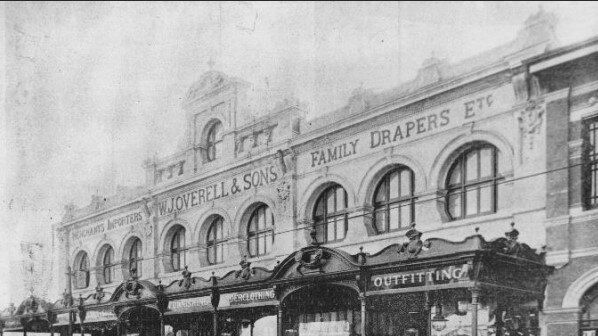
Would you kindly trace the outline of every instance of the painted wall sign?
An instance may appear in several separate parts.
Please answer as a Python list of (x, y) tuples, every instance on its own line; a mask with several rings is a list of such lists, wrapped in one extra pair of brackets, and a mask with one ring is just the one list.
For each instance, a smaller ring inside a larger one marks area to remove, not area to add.
[(158, 202), (158, 206), (159, 216), (169, 215), (176, 212), (181, 212), (204, 204), (211, 201), (225, 198), (242, 192), (271, 184), (279, 179), (281, 175), (276, 165), (271, 165), (242, 174), (195, 189), (190, 190), (171, 196), (163, 198)]
[[(9, 319), (4, 322), (4, 328), (11, 329), (22, 328), (22, 326), (21, 322), (17, 319)], [(67, 322), (68, 324), (68, 321)]]
[(69, 313), (62, 313), (56, 315), (56, 323), (53, 325), (68, 325), (69, 323)]
[(471, 122), (486, 118), (494, 114), (506, 111), (511, 107), (514, 101), (514, 94), (510, 84), (499, 88), (469, 96), (435, 108), (406, 117), (399, 121), (369, 130), (348, 138), (334, 142), (324, 147), (300, 154), (298, 158), (298, 168), (300, 172), (304, 172), (316, 169), (323, 166), (343, 161), (347, 158), (359, 157), (384, 148), (411, 141)]
[(273, 287), (268, 289), (260, 290), (243, 292), (237, 293), (225, 293), (220, 296), (220, 300), (219, 307), (237, 306), (256, 303), (272, 301), (276, 301), (276, 298)]
[(113, 312), (109, 311), (99, 311), (89, 310), (91, 311), (87, 311), (86, 315), (85, 322), (90, 322), (109, 321), (116, 321), (117, 317), (116, 316)]
[(137, 210), (132, 212), (118, 215), (99, 222), (91, 223), (82, 227), (71, 230), (72, 239), (75, 240), (84, 238), (104, 233), (113, 230), (128, 226), (142, 221), (147, 217), (142, 210)]
[(401, 272), (376, 275), (372, 275), (368, 283), (368, 290), (372, 291), (427, 286), (445, 284), (469, 280), (469, 265), (464, 264), (462, 265), (454, 265), (408, 272)]
[(174, 313), (191, 312), (212, 310), (212, 306), (210, 296), (204, 296), (202, 297), (198, 297), (182, 299), (172, 300), (168, 302), (168, 311)]

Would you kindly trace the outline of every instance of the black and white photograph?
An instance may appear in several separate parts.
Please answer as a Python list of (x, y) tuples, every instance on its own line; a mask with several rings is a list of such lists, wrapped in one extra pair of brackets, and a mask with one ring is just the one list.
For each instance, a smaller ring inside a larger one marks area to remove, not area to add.
[(0, 117), (0, 336), (596, 336), (598, 332), (598, 2), (418, 2), (414, 1), (302, 2), (71, 2), (0, 2), (0, 98), (3, 102)]

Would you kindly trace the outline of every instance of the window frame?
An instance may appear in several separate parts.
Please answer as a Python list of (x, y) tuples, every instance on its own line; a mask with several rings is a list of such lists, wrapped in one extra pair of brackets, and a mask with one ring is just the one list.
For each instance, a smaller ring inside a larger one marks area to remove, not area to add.
[[(488, 143), (475, 143), (470, 145), (465, 149), (453, 160), (447, 174), (445, 182), (446, 193), (445, 202), (445, 210), (450, 221), (454, 221), (459, 220), (492, 214), (498, 211), (498, 188), (500, 181), (504, 179), (499, 170), (499, 151), (497, 147)], [(484, 149), (491, 149), (491, 166), (492, 174), (488, 177), (480, 177), (482, 164), (481, 159), (481, 151)], [(467, 157), (475, 151), (477, 160), (476, 171), (478, 178), (472, 181), (467, 181)], [(492, 189), (490, 193), (491, 199), (490, 210), (481, 212), (482, 204), (480, 194), (480, 190), (486, 186), (488, 186)], [(476, 212), (472, 214), (467, 214), (467, 192), (473, 189), (476, 189)], [(450, 203), (452, 195), (457, 195), (460, 199), (460, 215), (456, 216), (451, 212)], [(458, 183), (451, 183), (452, 176), (458, 165), (460, 177)]]
[[(185, 229), (181, 227), (175, 229), (170, 239), (170, 265), (173, 272), (181, 271), (183, 269), (186, 262), (186, 258), (185, 235)], [(177, 245), (178, 246), (174, 247), (175, 240)], [(176, 262), (176, 268), (175, 265), (175, 260)]]
[[(415, 202), (417, 198), (415, 195), (415, 175), (412, 169), (403, 165), (395, 165), (392, 169), (385, 173), (376, 186), (373, 196), (373, 223), (377, 234), (383, 234), (403, 230), (411, 225), (415, 220)], [(410, 179), (409, 184), (410, 192), (408, 196), (402, 196), (401, 189), (402, 185), (401, 176), (403, 171), (407, 171)], [(398, 176), (398, 187), (399, 185), (398, 197), (390, 199), (390, 184), (391, 176), (396, 173)], [(397, 228), (391, 229), (390, 216), (390, 210), (396, 207), (399, 207), (399, 213), (398, 217), (399, 221)], [(408, 208), (411, 220), (409, 223), (401, 223), (403, 207)], [(378, 221), (378, 213), (382, 211), (385, 213), (384, 220), (384, 227), (381, 231)], [(379, 191), (383, 186), (385, 189), (385, 200), (381, 202), (377, 201)]]
[[(346, 237), (348, 229), (348, 194), (345, 188), (339, 184), (335, 184), (328, 187), (320, 193), (314, 204), (312, 219), (317, 233), (319, 228), (321, 230), (323, 239), (320, 243), (331, 243), (343, 241)], [(335, 239), (329, 239), (328, 235), (328, 231), (329, 220), (334, 218), (342, 218), (344, 225), (344, 229), (343, 238), (337, 238), (339, 235), (337, 231), (338, 226), (336, 224), (334, 232)], [(337, 189), (343, 189), (344, 195), (344, 208), (341, 210), (337, 210), (338, 208)], [(334, 194), (334, 212), (328, 212), (328, 196), (332, 191)], [(317, 211), (319, 207), (320, 202), (322, 202), (323, 215), (317, 215)]]
[[(109, 245), (106, 245), (102, 257), (102, 280), (104, 284), (110, 284), (114, 281), (114, 277), (115, 273), (114, 269), (116, 265), (114, 261), (114, 257), (115, 253), (113, 247)], [(108, 261), (106, 259), (111, 253), (111, 256)]]
[(219, 121), (215, 121), (209, 128), (206, 137), (206, 161), (209, 162), (215, 161), (218, 157), (218, 153), (217, 148), (222, 143), (222, 139), (221, 135), (223, 124)]
[[(89, 287), (90, 277), (89, 273), (90, 271), (90, 266), (89, 257), (88, 252), (82, 251), (77, 254), (75, 261), (76, 270), (75, 283), (75, 289), (84, 289)], [(79, 280), (79, 276), (82, 272), (85, 276), (85, 285), (80, 285)]]
[[(227, 243), (228, 237), (224, 233), (224, 218), (220, 216), (215, 216), (217, 217), (213, 218), (208, 228), (206, 236), (206, 258), (209, 265), (215, 265), (224, 263), (224, 247)], [(218, 252), (218, 248), (221, 244), (223, 246), (222, 253), (219, 258)], [(212, 260), (211, 253), (212, 248), (214, 251), (214, 260)], [(218, 238), (218, 227), (221, 233), (221, 238)], [(211, 239), (214, 230), (213, 239)]]
[[(582, 193), (582, 202), (584, 210), (590, 210), (598, 208), (598, 147), (596, 143), (598, 135), (598, 115), (596, 115), (582, 120)], [(592, 185), (594, 189), (592, 192)]]
[(133, 275), (132, 270), (135, 269), (135, 277), (141, 277), (142, 273), (142, 263), (143, 258), (142, 245), (141, 238), (135, 237), (132, 241), (128, 252), (128, 270), (130, 275)]
[[(269, 206), (263, 203), (262, 203), (253, 210), (247, 224), (247, 250), (250, 257), (253, 258), (260, 257), (269, 254), (274, 243), (274, 231), (275, 223), (274, 214)], [(271, 242), (269, 251), (267, 248), (267, 242), (264, 248), (265, 253), (260, 253), (260, 238), (265, 236), (266, 241), (268, 239), (268, 235), (270, 235)], [(259, 213), (262, 209), (264, 213), (263, 215), (266, 222), (263, 229), (259, 229), (259, 223), (257, 222), (260, 218)], [(251, 239), (254, 239), (256, 244), (255, 249), (257, 253), (252, 255), (251, 243)], [(271, 225), (268, 225), (268, 220), (264, 217), (270, 212), (270, 221)], [(255, 220), (255, 231), (251, 230)]]

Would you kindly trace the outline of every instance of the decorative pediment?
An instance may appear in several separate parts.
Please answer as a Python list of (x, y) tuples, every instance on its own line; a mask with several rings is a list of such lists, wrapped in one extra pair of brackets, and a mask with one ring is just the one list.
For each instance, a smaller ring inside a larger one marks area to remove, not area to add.
[(537, 262), (543, 262), (543, 253), (538, 254), (535, 249), (533, 249), (527, 245), (518, 241), (519, 231), (514, 228), (515, 224), (511, 222), (511, 230), (505, 233), (505, 237), (499, 238), (487, 243), (487, 245), (492, 251)]
[(132, 278), (124, 282), (116, 288), (115, 292), (111, 296), (109, 301), (114, 302), (121, 302), (152, 298), (156, 298), (159, 291), (155, 285), (149, 281)]
[(17, 315), (37, 314), (46, 312), (50, 309), (50, 305), (44, 300), (39, 298), (32, 295), (23, 301), (16, 310), (15, 313)]
[(263, 281), (267, 280), (271, 276), (273, 272), (265, 268), (259, 267), (251, 267), (251, 262), (247, 261), (246, 255), (240, 262), (239, 264), (241, 267), (239, 270), (231, 271), (219, 278), (216, 278), (216, 281), (219, 286), (223, 286), (230, 285), (237, 283), (243, 283)]
[(228, 76), (221, 72), (212, 70), (205, 73), (201, 76), (199, 80), (192, 84), (192, 85), (187, 93), (187, 101), (191, 101), (200, 98), (218, 90), (227, 85), (230, 81)]
[(158, 289), (160, 285), (161, 286), (163, 293), (166, 294), (178, 293), (186, 291), (192, 291), (204, 289), (211, 287), (212, 283), (210, 279), (206, 279), (201, 277), (196, 277), (192, 276), (192, 272), (188, 271), (187, 268), (180, 274), (184, 277), (179, 280), (173, 280), (170, 284), (166, 285), (159, 284)]
[(276, 279), (291, 278), (297, 278), (307, 276), (311, 276), (319, 274), (328, 274), (350, 270), (359, 270), (358, 256), (353, 256), (343, 251), (329, 248), (316, 244), (302, 249), (287, 257), (274, 271), (272, 278)]

